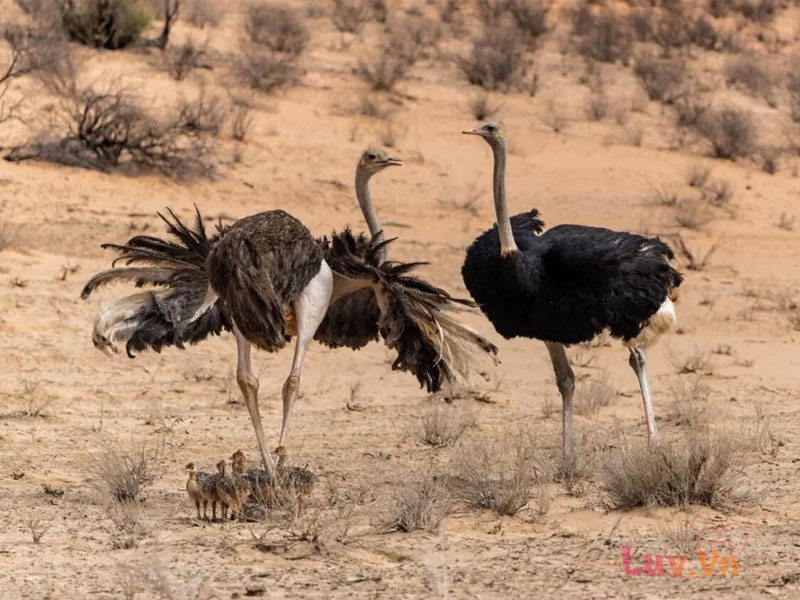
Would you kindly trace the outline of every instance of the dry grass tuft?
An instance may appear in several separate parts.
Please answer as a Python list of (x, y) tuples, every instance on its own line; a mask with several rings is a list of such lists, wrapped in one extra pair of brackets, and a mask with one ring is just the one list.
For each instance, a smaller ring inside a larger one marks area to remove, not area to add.
[(476, 426), (477, 420), (475, 412), (458, 404), (445, 404), (436, 405), (428, 408), (418, 420), (417, 437), (424, 443), (430, 446), (438, 448), (454, 445), (468, 429)]
[(409, 532), (417, 530), (424, 530), (436, 533), (443, 519), (450, 514), (452, 507), (452, 499), (443, 477), (427, 469), (421, 477), (403, 481), (394, 492), (390, 508), (383, 520), (382, 530)]
[(696, 539), (697, 531), (685, 513), (680, 513), (674, 516), (667, 522), (658, 522), (656, 525), (657, 532), (661, 538), (667, 545), (666, 549), (676, 549), (679, 555), (690, 555), (697, 549)]
[(505, 435), (499, 440), (483, 436), (469, 440), (459, 446), (452, 463), (454, 470), (453, 482), (455, 495), (472, 508), (493, 510), (500, 515), (512, 515), (523, 509), (531, 500), (531, 490), (534, 485), (541, 485), (552, 480), (555, 470), (552, 463), (525, 433)]
[(692, 187), (699, 189), (704, 189), (709, 180), (711, 173), (711, 169), (708, 165), (695, 163), (690, 168), (687, 173), (687, 184)]
[(684, 378), (675, 380), (670, 383), (669, 388), (672, 399), (667, 409), (667, 418), (676, 425), (694, 428), (708, 424), (708, 401), (710, 394), (710, 388), (701, 382), (699, 376), (687, 382)]
[(13, 247), (19, 237), (19, 226), (15, 224), (4, 221), (0, 222), (0, 251)]
[(605, 462), (601, 475), (609, 507), (613, 509), (630, 508), (641, 506), (683, 506), (693, 504), (705, 505), (719, 509), (731, 508), (732, 504), (741, 498), (737, 485), (741, 474), (745, 452), (738, 437), (724, 432), (711, 432), (702, 428), (693, 428), (680, 437), (662, 440), (659, 444), (648, 444), (644, 441), (633, 441), (623, 440), (618, 450), (612, 452)]
[(342, 34), (346, 33), (357, 34), (361, 31), (372, 15), (372, 11), (369, 3), (364, 0), (334, 0), (332, 12), (330, 18), (337, 30)]
[(371, 58), (369, 59), (360, 61), (357, 71), (358, 75), (369, 85), (372, 90), (381, 91), (392, 91), (397, 83), (403, 79), (411, 65), (406, 59), (383, 52), (374, 53), (370, 52)]
[(493, 118), (499, 111), (500, 107), (492, 103), (490, 95), (484, 91), (472, 97), (470, 101), (470, 110), (475, 120), (482, 121)]
[(581, 382), (576, 388), (574, 396), (574, 410), (576, 414), (584, 416), (590, 416), (599, 412), (600, 409), (608, 406), (614, 398), (616, 393), (614, 388), (609, 381), (607, 376), (596, 378), (587, 381)]
[(696, 347), (686, 355), (680, 356), (670, 353), (670, 361), (676, 369), (678, 374), (707, 373), (711, 367), (711, 363), (709, 353), (701, 350)]
[(142, 492), (162, 475), (161, 462), (164, 450), (164, 440), (160, 436), (153, 444), (143, 441), (132, 440), (126, 445), (119, 442), (107, 442), (102, 444), (97, 452), (91, 454), (87, 468), (89, 484), (97, 491), (120, 503), (130, 504), (139, 499)]
[(683, 198), (675, 205), (674, 218), (678, 225), (685, 228), (693, 230), (700, 229), (709, 223), (714, 219), (714, 215), (705, 203), (698, 199), (694, 198)]

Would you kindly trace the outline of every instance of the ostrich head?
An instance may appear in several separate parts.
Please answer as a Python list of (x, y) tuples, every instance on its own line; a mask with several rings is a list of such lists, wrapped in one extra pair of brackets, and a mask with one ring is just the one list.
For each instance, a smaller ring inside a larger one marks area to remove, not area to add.
[(370, 148), (363, 152), (358, 165), (358, 171), (369, 177), (389, 166), (402, 166), (403, 162), (401, 159), (390, 156), (385, 150)]
[(225, 460), (222, 460), (216, 464), (219, 473), (221, 474), (225, 474), (226, 467), (226, 463)]
[(192, 472), (194, 472), (195, 468), (195, 466), (193, 462), (190, 462), (186, 464), (185, 469), (191, 473)]
[(244, 471), (245, 462), (245, 458), (244, 454), (241, 450), (237, 450), (231, 457), (232, 470), (238, 472)]
[(485, 121), (475, 128), (470, 130), (466, 130), (461, 133), (465, 134), (476, 135), (480, 136), (493, 148), (505, 142), (505, 138), (502, 126), (498, 123), (493, 121)]

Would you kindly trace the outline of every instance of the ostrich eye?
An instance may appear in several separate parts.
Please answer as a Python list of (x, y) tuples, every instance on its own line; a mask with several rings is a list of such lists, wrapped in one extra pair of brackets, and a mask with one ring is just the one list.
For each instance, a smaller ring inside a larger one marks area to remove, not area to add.
[(492, 125), (488, 125), (485, 127), (488, 132), (494, 132), (496, 128)]
[(367, 155), (367, 158), (370, 160), (375, 160), (377, 159), (377, 155), (373, 153), (371, 153)]

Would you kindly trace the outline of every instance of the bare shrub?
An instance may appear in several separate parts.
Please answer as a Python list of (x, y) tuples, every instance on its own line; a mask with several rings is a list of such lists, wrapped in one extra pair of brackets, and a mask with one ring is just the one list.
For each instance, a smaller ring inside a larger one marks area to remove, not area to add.
[(613, 451), (604, 464), (602, 471), (602, 479), (609, 507), (615, 509), (643, 506), (681, 506), (693, 504), (705, 505), (719, 509), (731, 508), (733, 503), (740, 498), (739, 480), (741, 476), (744, 453), (738, 438), (728, 433), (718, 431), (713, 433), (703, 428), (693, 428), (680, 437), (662, 440), (659, 444), (647, 444), (642, 441), (623, 440), (618, 450)]
[(442, 28), (438, 22), (421, 16), (410, 16), (402, 19), (393, 19), (388, 29), (388, 38), (384, 52), (405, 61), (410, 65), (414, 64), (421, 58), (430, 57), (435, 51), (442, 35)]
[(371, 15), (371, 9), (367, 2), (363, 0), (334, 0), (333, 5), (333, 10), (331, 14), (331, 19), (336, 29), (342, 33), (349, 33), (356, 34), (361, 31)]
[(409, 532), (417, 530), (425, 530), (436, 533), (443, 519), (451, 512), (452, 504), (450, 493), (442, 476), (427, 469), (421, 476), (401, 483), (394, 492), (391, 504), (384, 519), (382, 528), (386, 531), (398, 531)]
[(44, 521), (39, 518), (31, 517), (27, 519), (26, 524), (32, 536), (32, 540), (34, 544), (39, 544), (52, 525), (52, 522)]
[(23, 97), (12, 103), (7, 101), (6, 95), (12, 82), (27, 75), (35, 75), (46, 84), (51, 78), (55, 79), (65, 74), (74, 65), (71, 51), (59, 36), (55, 36), (47, 31), (12, 25), (3, 28), (2, 37), (8, 48), (0, 62), (0, 123), (22, 117), (21, 109), (25, 98)]
[(552, 480), (554, 469), (549, 472), (545, 469), (553, 463), (545, 459), (528, 436), (520, 433), (516, 435), (505, 435), (499, 440), (491, 440), (486, 437), (480, 437), (460, 445), (453, 459), (454, 477), (453, 483), (456, 496), (473, 508), (490, 509), (501, 515), (512, 515), (524, 508), (530, 500), (532, 486)]
[(218, 95), (208, 96), (202, 88), (200, 93), (196, 99), (188, 101), (184, 100), (179, 103), (175, 125), (188, 133), (205, 133), (215, 136), (219, 134), (229, 113), (230, 108), (224, 98)]
[(749, 54), (743, 54), (727, 60), (724, 69), (727, 85), (736, 85), (744, 87), (749, 93), (766, 99), (770, 97), (775, 83), (773, 75), (768, 71), (767, 67), (759, 57)]
[(184, 19), (194, 26), (199, 28), (212, 27), (217, 27), (220, 23), (222, 19), (222, 8), (217, 0), (191, 0), (184, 6)]
[(97, 452), (91, 453), (87, 467), (89, 484), (97, 491), (120, 503), (131, 503), (139, 499), (142, 492), (162, 475), (161, 461), (163, 457), (164, 443), (163, 438), (159, 438), (152, 444), (131, 439), (130, 443), (110, 442), (103, 443)]
[(65, 0), (59, 4), (62, 28), (72, 40), (85, 45), (112, 50), (123, 48), (137, 41), (150, 23), (153, 16), (149, 5), (143, 0)]
[(480, 86), (489, 91), (511, 88), (517, 86), (524, 75), (528, 65), (523, 54), (519, 32), (515, 28), (503, 27), (487, 27), (482, 36), (474, 41), (469, 56), (459, 59), (459, 65), (463, 74), (471, 84)]
[(453, 445), (468, 429), (475, 426), (477, 422), (476, 416), (473, 411), (451, 404), (439, 404), (427, 409), (419, 419), (418, 423), (417, 436), (423, 443), (435, 447), (444, 447)]
[(251, 42), (265, 46), (275, 52), (280, 52), (296, 56), (304, 52), (308, 44), (310, 36), (307, 28), (297, 11), (285, 6), (276, 4), (254, 3), (247, 8), (244, 24), (245, 31)]
[(659, 58), (650, 53), (645, 53), (638, 56), (634, 68), (634, 72), (641, 82), (647, 94), (649, 99), (663, 102), (669, 104), (674, 102), (685, 93), (684, 82), (686, 74), (685, 63), (681, 60)]
[(693, 97), (691, 93), (687, 93), (687, 95), (680, 97), (674, 102), (674, 106), (676, 115), (676, 125), (679, 127), (695, 128), (710, 108), (710, 103), (699, 98)]
[(189, 39), (186, 43), (176, 46), (172, 45), (165, 50), (164, 55), (164, 59), (166, 67), (171, 76), (177, 81), (181, 81), (194, 69), (208, 66), (202, 61), (207, 53), (207, 43), (200, 46), (196, 45), (193, 40)]
[(382, 52), (377, 53), (372, 53), (372, 59), (368, 61), (360, 61), (357, 71), (360, 77), (369, 85), (371, 89), (379, 91), (391, 91), (399, 81), (403, 79), (410, 65), (407, 60)]
[(539, 0), (478, 0), (477, 6), (479, 17), (484, 24), (491, 26), (501, 25), (504, 21), (508, 24), (512, 24), (519, 30), (525, 43), (531, 47), (535, 47), (540, 39), (547, 31), (547, 16), (550, 9), (549, 3)]
[(615, 390), (606, 376), (601, 378), (594, 378), (587, 382), (581, 382), (576, 388), (574, 396), (574, 410), (576, 414), (584, 416), (590, 416), (598, 413), (600, 409), (609, 405), (615, 396)]
[(625, 18), (607, 9), (602, 10), (596, 14), (587, 8), (586, 13), (580, 8), (573, 11), (573, 32), (581, 37), (576, 48), (581, 55), (598, 61), (611, 63), (620, 62), (627, 65), (633, 51), (634, 41), (633, 33)]
[(143, 519), (141, 503), (131, 500), (122, 500), (106, 504), (106, 514), (112, 525), (107, 530), (111, 537), (111, 544), (113, 549), (129, 549), (135, 547), (142, 536), (148, 533), (148, 528)]
[(703, 253), (697, 250), (690, 249), (681, 236), (675, 237), (677, 254), (681, 259), (684, 265), (688, 270), (699, 271), (703, 271), (709, 264), (711, 258), (719, 247), (719, 243), (714, 243)]
[(212, 166), (207, 162), (208, 146), (206, 137), (200, 132), (188, 130), (177, 113), (164, 122), (157, 121), (145, 112), (134, 99), (122, 90), (98, 91), (90, 88), (82, 90), (63, 100), (56, 108), (56, 129), (61, 137), (53, 140), (53, 123), (47, 123), (39, 138), (45, 141), (37, 141), (15, 149), (6, 156), (7, 160), (16, 161), (33, 158), (104, 171), (127, 165), (141, 169), (159, 171), (171, 177), (186, 177), (210, 173)]
[(256, 44), (243, 44), (238, 60), (235, 66), (239, 78), (252, 89), (266, 93), (271, 93), (296, 84), (300, 74), (296, 59), (293, 55), (274, 51)]
[(716, 50), (720, 47), (721, 39), (713, 23), (702, 14), (694, 20), (688, 33), (691, 42), (700, 47), (709, 50)]
[(742, 0), (738, 7), (739, 12), (741, 12), (742, 16), (761, 25), (765, 25), (772, 22), (777, 12), (778, 6), (777, 0)]
[(726, 108), (722, 109), (707, 109), (698, 120), (696, 126), (696, 131), (711, 143), (711, 153), (713, 157), (733, 160), (737, 158), (750, 156), (756, 148), (756, 127), (751, 113), (737, 108)]
[(697, 531), (694, 525), (687, 514), (681, 512), (677, 515), (674, 515), (668, 523), (656, 522), (656, 530), (661, 538), (667, 545), (666, 549), (673, 549), (677, 551), (679, 555), (689, 556), (696, 551), (697, 547), (696, 539)]
[(482, 92), (472, 97), (470, 101), (470, 110), (474, 119), (478, 121), (483, 121), (493, 117), (499, 112), (499, 107), (491, 102), (490, 94)]

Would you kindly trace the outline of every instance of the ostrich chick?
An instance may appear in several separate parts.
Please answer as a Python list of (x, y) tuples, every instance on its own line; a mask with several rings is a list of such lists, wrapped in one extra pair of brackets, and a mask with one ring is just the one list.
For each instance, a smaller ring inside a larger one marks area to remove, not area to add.
[(298, 514), (302, 513), (304, 498), (310, 495), (314, 488), (316, 480), (315, 474), (306, 467), (286, 466), (287, 452), (284, 446), (279, 446), (274, 451), (278, 458), (276, 469), (279, 484), (283, 487), (296, 493), (298, 501)]
[[(243, 471), (243, 454), (242, 460), (232, 464), (232, 473), (225, 473), (225, 460), (221, 461), (218, 466), (222, 475), (218, 481), (217, 487), (220, 499), (224, 506), (230, 507), (232, 519), (242, 520), (242, 508), (247, 498), (251, 492), (251, 486), (246, 476)], [(225, 509), (223, 507), (223, 519), (226, 519)]]
[[(210, 480), (213, 476), (209, 473), (201, 471), (196, 471), (194, 463), (190, 462), (185, 467), (188, 473), (188, 477), (186, 485), (186, 489), (190, 499), (195, 502), (198, 520), (202, 518), (208, 520), (207, 513), (208, 502), (214, 500), (215, 498), (210, 487)], [(200, 505), (201, 501), (203, 505), (203, 513), (201, 518), (200, 509)]]

